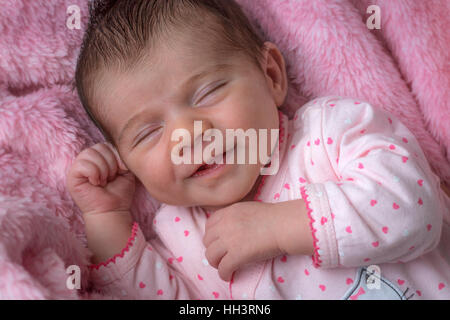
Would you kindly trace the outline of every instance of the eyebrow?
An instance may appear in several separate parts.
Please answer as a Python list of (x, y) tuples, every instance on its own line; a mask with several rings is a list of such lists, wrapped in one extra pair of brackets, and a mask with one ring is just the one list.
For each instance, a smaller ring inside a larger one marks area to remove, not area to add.
[[(224, 70), (233, 67), (229, 64), (225, 64), (217, 64), (191, 77), (182, 83), (181, 88), (183, 88), (203, 78), (212, 73)], [(119, 145), (126, 132), (133, 127), (138, 123), (142, 121), (141, 115), (147, 110), (143, 110), (136, 114), (130, 119), (127, 122), (121, 131), (119, 135), (118, 141)]]

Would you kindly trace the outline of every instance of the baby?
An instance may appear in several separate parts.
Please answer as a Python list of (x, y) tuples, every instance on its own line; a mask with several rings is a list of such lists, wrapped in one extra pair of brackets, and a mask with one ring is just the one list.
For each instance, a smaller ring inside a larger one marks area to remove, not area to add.
[[(291, 121), (277, 109), (285, 102), (288, 85), (284, 58), (274, 43), (263, 41), (253, 29), (237, 4), (230, 0), (142, 1), (117, 0), (93, 3), (90, 22), (77, 63), (76, 84), (83, 106), (108, 141), (81, 151), (69, 171), (67, 185), (74, 201), (83, 213), (88, 245), (93, 254), (91, 273), (94, 289), (125, 299), (408, 299), (413, 298), (450, 299), (450, 227), (446, 221), (445, 196), (439, 187), (439, 179), (432, 171), (415, 137), (398, 119), (360, 100), (336, 97), (318, 98), (301, 107)], [(271, 161), (250, 163), (248, 155), (256, 150), (245, 144), (246, 164), (229, 163), (239, 148), (234, 141), (224, 141), (224, 151), (210, 154), (218, 164), (205, 161), (175, 164), (172, 155), (191, 155), (200, 138), (203, 151), (210, 143), (204, 143), (209, 128), (224, 134), (229, 129), (279, 130), (276, 148), (266, 149)], [(153, 227), (157, 237), (147, 240), (130, 213), (136, 182), (138, 178), (152, 197), (162, 203), (154, 217)], [(181, 128), (193, 138), (181, 143), (172, 134)], [(276, 155), (279, 166), (273, 175), (263, 175), (261, 169), (272, 167)], [(202, 131), (195, 133), (193, 121), (201, 121)]]

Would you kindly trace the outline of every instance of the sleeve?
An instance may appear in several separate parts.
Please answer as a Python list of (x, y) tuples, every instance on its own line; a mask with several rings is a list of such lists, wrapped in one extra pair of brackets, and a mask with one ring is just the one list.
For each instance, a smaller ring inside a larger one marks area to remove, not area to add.
[(137, 222), (134, 222), (130, 237), (125, 248), (118, 254), (104, 262), (96, 264), (89, 265), (90, 273), (90, 279), (94, 290), (101, 292), (119, 299), (162, 299), (166, 300), (183, 299), (197, 299), (198, 295), (195, 289), (183, 275), (176, 270), (170, 267), (162, 256), (163, 247), (158, 245), (157, 241), (153, 242), (146, 242), (145, 238)]
[(435, 248), (440, 239), (443, 217), (442, 207), (439, 202), (439, 179), (432, 171), (415, 137), (398, 119), (384, 111), (373, 107), (369, 104), (349, 99), (339, 99), (324, 103), (318, 111), (315, 123), (318, 128), (313, 139), (320, 138), (321, 145), (311, 144), (311, 148), (316, 149), (309, 154), (319, 162), (326, 163), (326, 170), (333, 172), (335, 179), (324, 179), (319, 183), (306, 184), (301, 187), (301, 194), (306, 203), (314, 242), (315, 251), (312, 258), (316, 267), (330, 268), (339, 266), (354, 267), (372, 264), (405, 262), (414, 259)]

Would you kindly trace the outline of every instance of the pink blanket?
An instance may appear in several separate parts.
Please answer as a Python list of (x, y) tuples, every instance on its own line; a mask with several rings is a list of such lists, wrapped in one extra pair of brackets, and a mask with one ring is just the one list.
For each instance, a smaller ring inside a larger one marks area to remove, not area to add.
[[(88, 119), (72, 87), (75, 64), (87, 18), (87, 0), (0, 0), (0, 180), (0, 299), (99, 299), (112, 298), (90, 290), (87, 265), (90, 253), (85, 247), (86, 242), (82, 218), (65, 187), (66, 173), (76, 155), (86, 147), (103, 140), (101, 134)], [(450, 2), (446, 0), (425, 1), (307, 0), (238, 0), (248, 15), (266, 37), (278, 45), (286, 59), (290, 81), (289, 95), (284, 108), (290, 115), (306, 101), (316, 97), (335, 94), (363, 99), (398, 116), (415, 134), (436, 173), (450, 184)], [(139, 222), (146, 237), (152, 237), (152, 214), (158, 205), (139, 183), (133, 209), (134, 218)], [(381, 30), (368, 30), (366, 9), (372, 3), (381, 8)], [(81, 30), (66, 27), (67, 7), (77, 4), (81, 10)], [(68, 288), (66, 272), (71, 265), (80, 266), (81, 290)]]

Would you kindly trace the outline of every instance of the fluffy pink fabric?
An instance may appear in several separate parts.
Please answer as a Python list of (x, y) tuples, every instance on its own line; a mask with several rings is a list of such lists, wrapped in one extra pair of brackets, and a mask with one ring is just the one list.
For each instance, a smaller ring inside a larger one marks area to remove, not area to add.
[[(69, 0), (53, 1), (1, 0), (0, 25), (0, 299), (96, 299), (113, 298), (89, 290), (89, 271), (86, 266), (91, 253), (85, 248), (86, 241), (81, 216), (65, 187), (66, 174), (73, 160), (81, 150), (104, 139), (88, 118), (71, 88), (77, 56), (87, 18), (87, 0)], [(369, 1), (381, 8), (381, 30), (369, 31), (365, 24), (368, 1), (308, 0), (238, 0), (255, 25), (259, 26), (266, 38), (276, 43), (285, 55), (290, 81), (289, 96), (283, 109), (290, 114), (308, 100), (319, 96), (335, 94), (363, 99), (398, 116), (415, 133), (436, 173), (450, 184), (450, 120), (449, 107), (450, 69), (449, 65), (450, 39), (450, 4), (447, 0), (424, 1)], [(139, 183), (132, 212), (147, 238), (152, 236), (152, 214), (158, 205)], [(75, 3), (81, 8), (83, 30), (69, 30), (66, 26), (67, 8)], [(66, 267), (77, 264), (81, 269), (82, 290), (69, 290), (66, 286)]]

